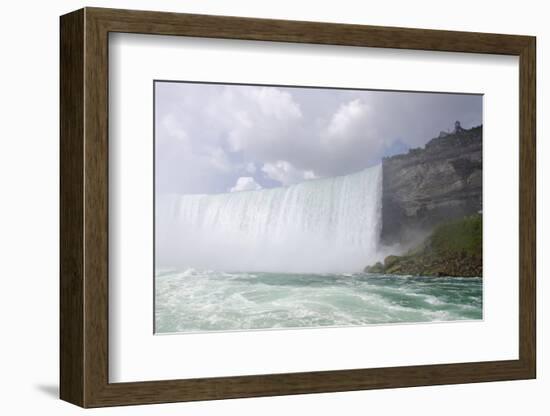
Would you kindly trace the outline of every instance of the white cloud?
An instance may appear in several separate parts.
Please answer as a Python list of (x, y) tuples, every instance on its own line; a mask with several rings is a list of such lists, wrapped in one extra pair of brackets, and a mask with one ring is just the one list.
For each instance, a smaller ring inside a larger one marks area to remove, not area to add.
[(229, 192), (236, 192), (243, 191), (258, 190), (263, 188), (255, 181), (253, 177), (239, 177), (236, 182), (234, 186), (230, 188)]
[(234, 176), (239, 169), (230, 160), (226, 152), (221, 145), (212, 140), (196, 140), (197, 134), (190, 124), (186, 122), (185, 117), (179, 117), (179, 113), (173, 110), (164, 114), (159, 118), (156, 133), (156, 171), (155, 178), (157, 190), (162, 193), (203, 193), (205, 188), (215, 192), (223, 192), (234, 179)]
[(166, 135), (160, 135), (161, 139), (163, 137), (175, 139), (181, 142), (181, 144), (186, 146), (189, 145), (189, 138), (187, 133), (181, 125), (176, 116), (172, 113), (168, 113), (162, 118), (160, 122), (160, 126), (164, 131)]
[(295, 168), (292, 164), (287, 161), (280, 160), (273, 163), (268, 163), (264, 164), (261, 170), (270, 178), (277, 181), (286, 186), (292, 184), (304, 181), (304, 180), (313, 179), (317, 177), (313, 171), (309, 170), (302, 170)]
[(244, 90), (244, 95), (248, 96), (253, 102), (259, 106), (261, 113), (265, 116), (279, 120), (286, 120), (290, 118), (299, 118), (303, 116), (299, 106), (294, 100), (290, 93), (279, 90), (281, 89), (270, 87), (259, 87), (261, 88), (256, 88)]
[(272, 157), (277, 154), (282, 157), (297, 137), (303, 121), (303, 115), (299, 105), (290, 93), (273, 87), (246, 87), (236, 88), (226, 87), (221, 93), (219, 99), (212, 103), (207, 110), (211, 117), (225, 129), (229, 149), (234, 152), (241, 152), (252, 159), (264, 159)]
[(385, 147), (392, 142), (392, 135), (387, 132), (383, 134), (376, 128), (376, 119), (380, 116), (365, 100), (356, 98), (341, 104), (327, 121), (319, 136), (322, 154), (319, 158), (320, 166), (317, 170), (327, 175), (338, 175), (345, 174), (346, 170), (353, 172), (371, 165), (382, 157)]
[(228, 172), (233, 170), (234, 166), (230, 161), (225, 151), (219, 147), (211, 147), (209, 146), (204, 148), (204, 157), (212, 167), (219, 171), (224, 172)]
[(219, 193), (231, 188), (239, 177), (252, 177), (263, 186), (274, 186), (267, 178), (286, 185), (314, 177), (323, 177), (349, 174), (379, 163), (383, 155), (409, 147), (420, 146), (459, 119), (465, 127), (479, 124), (481, 120), (481, 97), (472, 96), (344, 90), (180, 83), (158, 83), (156, 90), (157, 183), (159, 192), (196, 193)]
[(325, 139), (336, 145), (340, 143), (352, 141), (360, 135), (364, 134), (369, 125), (370, 108), (361, 99), (354, 99), (352, 101), (342, 104), (331, 118), (328, 124)]

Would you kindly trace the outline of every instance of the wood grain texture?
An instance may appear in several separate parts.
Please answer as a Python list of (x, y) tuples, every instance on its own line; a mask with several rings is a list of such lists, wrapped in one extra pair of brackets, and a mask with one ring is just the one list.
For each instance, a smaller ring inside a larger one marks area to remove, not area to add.
[(117, 32), (216, 38), (287, 42), (408, 49), (518, 55), (529, 42), (530, 37), (495, 34), (388, 27), (280, 20), (159, 12), (118, 10), (114, 9), (87, 8), (86, 11), (108, 31)]
[(519, 295), (520, 315), (519, 319), (520, 359), (528, 369), (532, 378), (536, 378), (536, 41), (533, 37), (520, 54), (520, 101), (519, 105), (520, 121), (519, 142), (520, 164), (520, 181), (519, 190), (520, 200), (519, 215), (520, 219), (519, 224), (520, 247), (519, 270), (520, 286)]
[[(534, 378), (536, 373), (535, 294), (535, 105), (535, 37), (458, 32), (213, 16), (90, 8), (86, 8), (61, 17), (61, 398), (84, 407), (90, 407), (328, 392)], [(108, 134), (108, 32), (117, 32), (287, 42), (514, 55), (520, 58), (520, 275), (519, 360), (350, 370), (126, 383), (109, 383), (108, 378)]]
[(85, 407), (96, 401), (108, 379), (108, 192), (108, 33), (99, 26), (100, 22), (85, 11), (85, 42), (86, 48), (84, 54), (86, 65), (84, 69), (85, 89), (85, 113), (84, 144), (85, 171), (84, 176), (85, 195), (84, 200), (85, 218), (84, 222), (85, 244), (84, 271), (85, 275), (84, 286), (86, 296), (84, 305), (85, 315), (84, 330), (86, 335), (85, 350)]
[(65, 400), (82, 406), (84, 404), (83, 381), (85, 370), (83, 358), (84, 340), (84, 322), (83, 257), (84, 253), (83, 204), (84, 191), (83, 182), (84, 160), (83, 154), (84, 122), (84, 80), (83, 76), (84, 62), (84, 12), (81, 10), (62, 18), (60, 24), (60, 191), (60, 397)]

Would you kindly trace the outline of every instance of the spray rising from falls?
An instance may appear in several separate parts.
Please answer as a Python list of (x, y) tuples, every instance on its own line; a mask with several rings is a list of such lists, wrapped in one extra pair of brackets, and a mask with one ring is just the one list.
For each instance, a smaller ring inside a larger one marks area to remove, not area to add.
[(382, 169), (379, 165), (351, 175), (306, 181), (292, 186), (263, 190), (211, 195), (158, 196), (156, 203), (156, 259), (158, 267), (181, 267), (233, 271), (293, 272), (304, 273), (357, 272), (375, 259), (378, 245), (381, 223)]

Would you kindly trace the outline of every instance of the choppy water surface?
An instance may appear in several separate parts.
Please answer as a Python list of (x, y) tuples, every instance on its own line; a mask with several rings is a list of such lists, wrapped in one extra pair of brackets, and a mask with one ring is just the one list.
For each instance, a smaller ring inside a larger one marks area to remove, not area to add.
[(445, 321), (482, 319), (482, 278), (432, 277), (406, 277), (366, 274), (314, 274), (219, 272), (188, 269), (157, 272), (155, 288), (155, 317), (157, 333), (289, 328)]

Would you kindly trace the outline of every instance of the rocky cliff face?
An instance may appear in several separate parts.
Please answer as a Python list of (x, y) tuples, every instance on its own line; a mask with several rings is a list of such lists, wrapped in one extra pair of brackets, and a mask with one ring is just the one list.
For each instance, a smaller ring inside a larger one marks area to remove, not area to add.
[(440, 223), (480, 212), (482, 208), (482, 126), (466, 130), (462, 130), (430, 140), (423, 149), (411, 149), (408, 153), (385, 158), (383, 164), (382, 228), (381, 239), (383, 244), (408, 243), (420, 235), (428, 233)]

